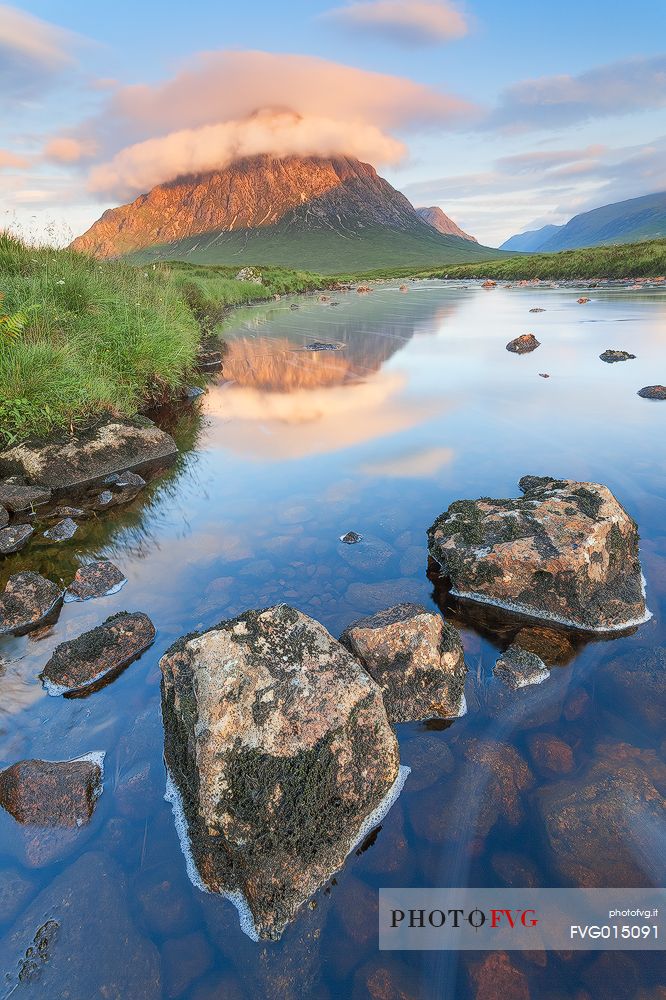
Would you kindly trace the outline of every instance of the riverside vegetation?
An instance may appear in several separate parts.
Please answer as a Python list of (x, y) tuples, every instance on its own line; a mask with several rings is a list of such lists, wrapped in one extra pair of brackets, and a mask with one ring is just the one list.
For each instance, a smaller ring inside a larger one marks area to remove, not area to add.
[(228, 308), (293, 293), (333, 287), (340, 282), (412, 276), (435, 278), (495, 278), (500, 280), (653, 277), (666, 274), (666, 240), (514, 257), (485, 263), (424, 270), (397, 267), (332, 277), (274, 266), (262, 268), (262, 284), (235, 279), (236, 268), (173, 262), (135, 266), (125, 262), (103, 262), (69, 249), (35, 248), (6, 233), (0, 235), (0, 446), (70, 426), (105, 413), (126, 416), (177, 395), (197, 380), (197, 356), (200, 344), (222, 333)]

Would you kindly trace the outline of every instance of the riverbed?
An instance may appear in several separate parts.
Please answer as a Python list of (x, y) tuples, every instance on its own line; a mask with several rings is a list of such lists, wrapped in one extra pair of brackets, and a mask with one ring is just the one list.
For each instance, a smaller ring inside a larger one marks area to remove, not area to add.
[[(71, 977), (70, 997), (117, 996), (110, 985), (122, 965), (135, 998), (377, 997), (474, 998), (485, 955), (378, 951), (377, 889), (386, 886), (561, 886), (564, 863), (547, 837), (538, 802), (550, 784), (584, 781), (595, 763), (639, 756), (649, 770), (663, 745), (653, 700), (622, 696), (611, 667), (622, 657), (643, 659), (666, 644), (666, 472), (663, 459), (666, 404), (638, 397), (640, 387), (666, 381), (666, 293), (658, 289), (460, 286), (434, 281), (376, 285), (369, 294), (344, 292), (289, 298), (238, 311), (227, 320), (224, 370), (197, 401), (154, 415), (180, 445), (179, 461), (130, 504), (83, 522), (72, 540), (55, 545), (42, 538), (0, 564), (0, 587), (12, 573), (29, 568), (68, 585), (79, 563), (106, 556), (121, 568), (128, 581), (121, 591), (98, 600), (65, 604), (56, 623), (22, 638), (0, 638), (0, 769), (22, 758), (66, 759), (97, 751), (105, 752), (104, 790), (90, 823), (56, 844), (0, 814), (0, 935), (42, 922), (66, 897), (79, 931), (54, 940), (51, 962)], [(178, 637), (251, 609), (286, 602), (317, 619), (336, 637), (355, 619), (404, 600), (440, 609), (461, 631), (467, 659), (466, 715), (456, 720), (398, 725), (401, 761), (413, 770), (385, 819), (276, 942), (253, 942), (242, 930), (231, 902), (201, 891), (189, 879), (170, 803), (166, 801), (158, 659)], [(629, 634), (573, 638), (573, 655), (528, 699), (509, 698), (491, 672), (516, 623), (436, 592), (427, 571), (426, 528), (455, 499), (518, 496), (518, 479), (527, 474), (604, 483), (638, 523), (650, 620)], [(48, 697), (37, 676), (55, 646), (124, 609), (147, 612), (158, 630), (154, 645), (109, 685), (83, 699)], [(663, 982), (658, 963), (648, 955), (513, 953), (510, 965), (534, 997), (652, 997)], [(651, 885), (650, 849), (663, 852), (663, 830), (641, 830), (639, 817), (625, 847)], [(40, 982), (19, 982), (5, 963), (0, 996), (40, 995)], [(499, 765), (483, 782), (469, 746), (494, 744)], [(541, 346), (522, 357), (506, 351), (508, 341), (533, 332)], [(598, 356), (609, 348), (629, 351), (636, 359), (607, 365)], [(362, 534), (365, 545), (345, 545), (338, 539), (349, 530)], [(610, 831), (590, 830), (604, 854)]]

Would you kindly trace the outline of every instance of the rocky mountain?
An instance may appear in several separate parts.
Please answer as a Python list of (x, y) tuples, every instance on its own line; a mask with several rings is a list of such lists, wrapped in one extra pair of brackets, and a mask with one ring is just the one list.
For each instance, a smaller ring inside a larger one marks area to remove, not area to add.
[(440, 207), (436, 206), (422, 207), (416, 209), (417, 213), (423, 221), (439, 232), (444, 235), (456, 236), (475, 243), (479, 243), (477, 239), (463, 231), (450, 217), (446, 215)]
[(380, 177), (372, 166), (346, 156), (323, 158), (294, 156), (282, 159), (263, 155), (240, 160), (223, 169), (201, 175), (181, 177), (156, 187), (130, 204), (106, 211), (87, 232), (73, 241), (72, 248), (104, 258), (132, 255), (139, 260), (182, 259), (199, 263), (235, 264), (239, 263), (278, 264), (331, 272), (360, 267), (378, 267), (401, 263), (406, 265), (481, 260), (498, 252), (472, 244), (466, 235), (444, 235), (422, 220), (405, 196)]
[(568, 249), (617, 243), (629, 243), (666, 237), (666, 191), (607, 205), (575, 216), (564, 226), (546, 226), (541, 229), (511, 237), (499, 248), (503, 250), (526, 250), (544, 252), (553, 252)]

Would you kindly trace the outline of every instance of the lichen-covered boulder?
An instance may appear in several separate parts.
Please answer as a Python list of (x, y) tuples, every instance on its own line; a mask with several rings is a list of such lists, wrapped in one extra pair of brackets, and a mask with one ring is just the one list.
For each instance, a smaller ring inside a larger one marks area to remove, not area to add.
[(21, 634), (39, 626), (57, 609), (62, 600), (63, 592), (55, 583), (34, 572), (27, 571), (15, 574), (10, 577), (3, 592), (0, 596), (0, 635), (11, 633)]
[(155, 629), (149, 617), (141, 612), (130, 613), (123, 611), (110, 617), (101, 625), (56, 647), (40, 676), (49, 694), (56, 695), (84, 694), (96, 690), (123, 670), (151, 645), (155, 638)]
[(90, 430), (79, 431), (72, 435), (43, 442), (25, 442), (0, 453), (0, 474), (21, 474), (32, 483), (58, 490), (86, 485), (97, 479), (134, 468), (175, 459), (177, 447), (172, 437), (146, 418), (138, 417), (131, 420), (110, 420)]
[(488, 603), (540, 619), (555, 621), (584, 630), (605, 632), (624, 629), (647, 620), (643, 580), (638, 554), (638, 534), (636, 524), (606, 486), (529, 475), (520, 480), (523, 498), (464, 500), (454, 502), (433, 524), (428, 532), (430, 554), (450, 581), (455, 596)]
[(79, 567), (72, 582), (67, 589), (65, 596), (65, 602), (83, 601), (113, 594), (119, 591), (127, 581), (121, 570), (108, 560), (98, 560)]
[(104, 754), (95, 753), (70, 761), (22, 760), (0, 772), (0, 805), (21, 824), (49, 827), (78, 827), (90, 821), (97, 800), (102, 790), (103, 764)]
[(395, 723), (438, 717), (443, 718), (458, 717), (464, 710), (464, 689), (466, 669), (462, 644), (456, 630), (440, 616), (419, 605), (406, 603), (398, 605), (355, 622), (346, 629), (340, 640), (361, 663), (381, 687), (389, 719)]
[(161, 659), (166, 762), (177, 791), (175, 807), (186, 819), (192, 856), (201, 882), (211, 891), (244, 896), (256, 932), (263, 937), (277, 937), (298, 908), (343, 862), (351, 847), (389, 804), (400, 778), (398, 747), (387, 718), (379, 687), (353, 657), (317, 622), (284, 604), (261, 611), (249, 611), (202, 634), (180, 639)]

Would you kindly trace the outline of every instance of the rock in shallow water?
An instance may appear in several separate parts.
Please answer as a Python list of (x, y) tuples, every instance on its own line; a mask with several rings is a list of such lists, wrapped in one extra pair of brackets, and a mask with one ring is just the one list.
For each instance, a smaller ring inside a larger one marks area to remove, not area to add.
[(507, 351), (518, 354), (523, 354), (532, 352), (541, 344), (532, 333), (522, 335), (509, 342), (506, 346)]
[(513, 690), (540, 683), (550, 676), (550, 672), (540, 658), (534, 653), (526, 650), (514, 643), (497, 659), (493, 672), (498, 677)]
[(622, 350), (609, 349), (600, 354), (600, 359), (607, 363), (614, 363), (627, 360), (634, 359), (637, 357), (636, 356), (627, 352)]
[(340, 866), (367, 823), (377, 821), (373, 814), (387, 802), (400, 776), (398, 746), (387, 718), (379, 687), (353, 657), (318, 623), (284, 604), (262, 611), (250, 611), (199, 636), (182, 638), (161, 659), (166, 762), (182, 800), (194, 862), (203, 885), (215, 892), (243, 894), (258, 934), (277, 938), (303, 902)]
[[(144, 417), (125, 421), (111, 420), (88, 431), (82, 431), (68, 437), (43, 443), (24, 443), (0, 453), (0, 474), (18, 472), (41, 486), (57, 489), (79, 486), (108, 475), (151, 463), (173, 459), (178, 452), (173, 438)], [(0, 502), (5, 502), (0, 491)]]
[(65, 541), (71, 539), (79, 528), (73, 518), (67, 517), (57, 523), (51, 528), (44, 532), (44, 537), (52, 541), (59, 542)]
[(95, 690), (116, 675), (151, 645), (155, 637), (155, 629), (148, 616), (142, 613), (121, 612), (109, 618), (100, 626), (56, 647), (40, 676), (49, 694), (81, 694)]
[(0, 555), (9, 555), (21, 550), (27, 543), (34, 532), (33, 526), (25, 524), (16, 524), (0, 529)]
[(84, 565), (77, 570), (75, 577), (65, 593), (65, 602), (82, 601), (109, 595), (115, 593), (121, 589), (126, 580), (121, 570), (108, 560), (101, 560)]
[(638, 395), (643, 398), (654, 400), (666, 400), (666, 386), (660, 385), (653, 385), (644, 387), (638, 391)]
[(361, 663), (381, 687), (389, 719), (393, 723), (438, 717), (443, 718), (457, 717), (464, 709), (464, 689), (466, 669), (462, 644), (458, 632), (438, 615), (416, 604), (401, 604), (353, 623), (345, 630), (340, 640)]
[(23, 633), (37, 627), (55, 611), (62, 599), (62, 592), (56, 584), (38, 574), (31, 572), (21, 572), (10, 577), (6, 585), (4, 593), (0, 596), (0, 635), (10, 633)]
[(48, 827), (78, 827), (88, 822), (93, 814), (96, 802), (102, 790), (103, 754), (91, 754), (78, 759), (67, 761), (23, 760), (0, 772), (0, 805), (21, 824)]
[(430, 554), (451, 581), (453, 595), (496, 605), (537, 618), (556, 621), (588, 631), (609, 631), (623, 629), (642, 622), (648, 617), (639, 560), (637, 526), (606, 486), (527, 475), (519, 484), (525, 495), (521, 498), (496, 500), (488, 498), (455, 501), (428, 531)]

